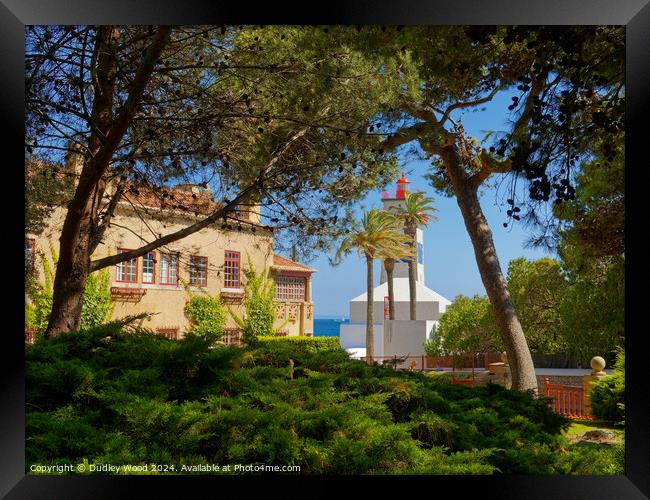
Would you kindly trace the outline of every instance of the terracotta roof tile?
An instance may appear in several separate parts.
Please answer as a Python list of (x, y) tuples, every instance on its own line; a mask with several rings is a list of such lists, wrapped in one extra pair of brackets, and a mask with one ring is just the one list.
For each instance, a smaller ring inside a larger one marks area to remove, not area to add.
[[(160, 186), (152, 188), (131, 184), (127, 184), (127, 188), (122, 197), (122, 202), (139, 206), (155, 209), (180, 210), (191, 214), (210, 215), (220, 208), (221, 204), (213, 200), (211, 195), (201, 191), (194, 193), (190, 190)], [(48, 170), (48, 175), (54, 174), (55, 178), (62, 179), (69, 177), (76, 177), (76, 174), (62, 165), (36, 160), (26, 160), (26, 175), (30, 177), (35, 175), (44, 169)], [(234, 218), (244, 221), (248, 221), (248, 214), (230, 213), (229, 218)]]
[(291, 271), (297, 271), (313, 273), (318, 271), (305, 265), (304, 265), (281, 256), (274, 254), (272, 269)]
[(157, 209), (172, 209), (198, 213), (202, 215), (210, 215), (222, 206), (213, 200), (210, 196), (204, 193), (193, 193), (189, 191), (164, 187), (160, 187), (156, 188), (156, 192), (149, 188), (130, 185), (123, 195), (123, 199), (134, 204)]

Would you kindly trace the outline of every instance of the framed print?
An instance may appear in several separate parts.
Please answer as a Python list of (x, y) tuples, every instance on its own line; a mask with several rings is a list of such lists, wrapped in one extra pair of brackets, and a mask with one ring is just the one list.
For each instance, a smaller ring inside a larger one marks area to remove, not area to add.
[(522, 498), (647, 498), (650, 494), (645, 367), (642, 348), (641, 217), (644, 118), (648, 115), (650, 7), (644, 2), (479, 2), (333, 3), (313, 12), (225, 3), (6, 2), (2, 3), (3, 101), (11, 153), (24, 156), (24, 175), (8, 173), (6, 199), (25, 208), (24, 224), (8, 210), (6, 219), (25, 239), (24, 316), (5, 338), (9, 361), (3, 364), (3, 447), (0, 492), (8, 498), (118, 496), (140, 486), (179, 495), (207, 480), (211, 488), (277, 485), (277, 492), (348, 488), (396, 485), (400, 494), (451, 494)]

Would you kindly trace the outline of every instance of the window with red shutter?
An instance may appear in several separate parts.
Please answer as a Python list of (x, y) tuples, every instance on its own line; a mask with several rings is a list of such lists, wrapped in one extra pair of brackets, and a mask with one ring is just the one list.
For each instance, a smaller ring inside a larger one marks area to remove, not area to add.
[(240, 288), (240, 253), (234, 251), (226, 250), (224, 260), (224, 286), (227, 288)]
[(160, 259), (161, 264), (160, 267), (160, 284), (177, 285), (178, 283), (178, 254), (161, 254)]
[[(133, 259), (126, 261), (121, 262), (116, 265), (116, 281), (122, 282), (133, 283), (138, 283), (137, 270), (137, 258), (133, 258)], [(121, 253), (128, 252), (130, 249), (117, 249)]]
[(207, 287), (207, 257), (197, 256), (190, 256), (189, 275), (189, 281), (190, 285), (201, 287)]

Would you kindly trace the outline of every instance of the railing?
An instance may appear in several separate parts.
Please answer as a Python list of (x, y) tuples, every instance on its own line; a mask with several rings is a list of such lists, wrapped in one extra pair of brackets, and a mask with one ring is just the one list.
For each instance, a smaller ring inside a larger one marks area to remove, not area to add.
[(110, 288), (111, 297), (115, 300), (124, 301), (131, 301), (136, 302), (140, 301), (143, 296), (146, 295), (147, 291), (146, 289), (140, 288), (120, 287), (114, 286)]
[[(423, 355), (417, 356), (374, 356), (373, 360), (383, 365), (398, 369), (425, 371), (449, 369), (454, 370), (488, 368), (490, 363), (501, 359), (500, 353), (479, 353), (475, 354), (452, 356), (427, 356)], [(366, 361), (367, 357), (362, 357), (361, 360)]]
[(584, 392), (583, 387), (563, 385), (550, 383), (549, 379), (544, 377), (544, 396), (549, 399), (548, 406), (555, 412), (566, 416), (570, 418), (581, 419), (589, 419), (593, 417), (586, 414), (584, 402)]
[(475, 380), (473, 379), (457, 379), (452, 375), (451, 379), (451, 383), (454, 385), (461, 385), (474, 386), (475, 384)]
[(243, 331), (238, 328), (225, 328), (224, 331), (224, 335), (223, 340), (226, 345), (243, 345)]
[(427, 368), (488, 368), (490, 363), (501, 361), (501, 354), (497, 352), (488, 352), (482, 353), (441, 356), (425, 356)]
[(35, 342), (37, 333), (36, 329), (32, 328), (26, 328), (25, 331), (25, 342), (29, 344), (33, 344)]
[(156, 327), (156, 333), (161, 336), (162, 336), (171, 340), (178, 340), (178, 336), (179, 326), (167, 326), (165, 327)]
[[(412, 370), (410, 371), (418, 370), (423, 371), (426, 364), (426, 356), (373, 356), (373, 361), (378, 363), (383, 366), (391, 368), (395, 370)], [(366, 357), (360, 357), (361, 361), (367, 362), (368, 358)]]

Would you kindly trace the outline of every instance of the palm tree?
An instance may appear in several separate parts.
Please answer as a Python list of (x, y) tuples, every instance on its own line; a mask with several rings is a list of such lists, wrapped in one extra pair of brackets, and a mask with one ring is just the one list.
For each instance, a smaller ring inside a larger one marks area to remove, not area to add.
[(409, 240), (415, 251), (415, 256), (408, 261), (409, 279), (410, 319), (415, 321), (417, 300), (416, 293), (417, 267), (417, 228), (420, 226), (426, 226), (430, 220), (436, 221), (438, 219), (430, 213), (438, 210), (431, 206), (433, 199), (426, 197), (423, 192), (410, 193), (406, 192), (404, 199), (404, 206), (398, 209), (397, 216), (404, 225), (404, 233), (409, 236)]
[(414, 248), (411, 244), (410, 246), (411, 240), (407, 235), (407, 244), (399, 248), (381, 248), (380, 255), (383, 259), (383, 264), (386, 271), (388, 288), (389, 308), (389, 320), (395, 320), (394, 292), (394, 284), (393, 279), (395, 262), (399, 259), (412, 259), (416, 257), (416, 253)]
[(400, 252), (409, 240), (408, 236), (400, 231), (400, 222), (393, 214), (377, 209), (373, 209), (364, 214), (360, 222), (355, 221), (351, 231), (343, 240), (337, 252), (334, 262), (338, 263), (345, 256), (355, 249), (360, 257), (365, 257), (367, 269), (367, 298), (366, 359), (368, 364), (372, 364), (374, 351), (374, 332), (373, 328), (374, 320), (373, 316), (374, 296), (373, 263), (374, 259), (390, 252)]

